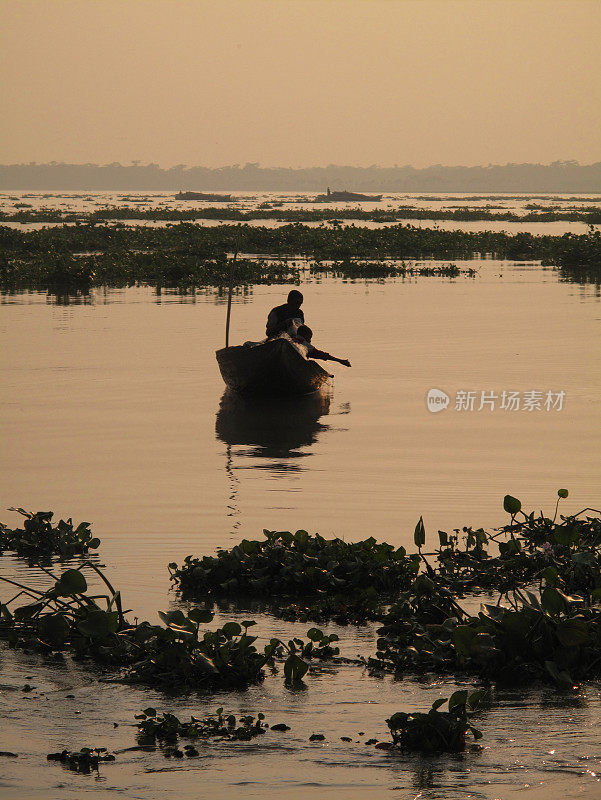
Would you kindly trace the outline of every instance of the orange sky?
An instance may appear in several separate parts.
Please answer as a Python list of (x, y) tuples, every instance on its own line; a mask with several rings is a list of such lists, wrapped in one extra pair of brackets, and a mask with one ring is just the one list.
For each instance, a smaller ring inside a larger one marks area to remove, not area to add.
[(336, 164), (476, 164), (573, 159), (586, 163), (601, 159), (601, 0), (210, 0), (0, 0), (0, 100), (3, 118), (0, 134), (0, 162), (67, 160), (77, 162), (154, 161), (165, 167), (180, 163), (214, 166), (258, 160), (263, 165), (300, 166)]

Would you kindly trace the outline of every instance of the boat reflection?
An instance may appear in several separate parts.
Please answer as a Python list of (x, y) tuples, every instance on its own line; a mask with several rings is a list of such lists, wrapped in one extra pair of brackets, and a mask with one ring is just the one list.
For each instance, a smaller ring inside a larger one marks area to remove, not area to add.
[(229, 446), (246, 446), (248, 450), (237, 454), (272, 460), (299, 458), (306, 454), (298, 451), (315, 443), (319, 433), (327, 427), (319, 419), (330, 412), (330, 392), (317, 392), (311, 395), (293, 398), (245, 398), (227, 389), (222, 396), (216, 419), (216, 436)]

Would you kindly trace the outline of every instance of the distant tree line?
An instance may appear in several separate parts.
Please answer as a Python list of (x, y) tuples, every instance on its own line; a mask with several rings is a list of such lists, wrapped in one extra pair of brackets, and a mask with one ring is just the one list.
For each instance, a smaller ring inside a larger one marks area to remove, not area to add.
[(368, 167), (335, 166), (304, 168), (265, 168), (256, 163), (211, 168), (181, 164), (165, 169), (154, 163), (144, 165), (139, 162), (123, 165), (117, 162), (103, 165), (93, 164), (71, 164), (59, 162), (0, 165), (0, 190), (118, 190), (169, 191), (188, 190), (207, 191), (222, 190), (323, 192), (328, 186), (335, 190), (386, 192), (472, 192), (601, 193), (601, 161), (586, 166), (574, 161), (557, 161), (550, 164), (509, 164), (468, 167), (435, 165), (420, 169), (409, 166), (382, 167), (375, 165)]

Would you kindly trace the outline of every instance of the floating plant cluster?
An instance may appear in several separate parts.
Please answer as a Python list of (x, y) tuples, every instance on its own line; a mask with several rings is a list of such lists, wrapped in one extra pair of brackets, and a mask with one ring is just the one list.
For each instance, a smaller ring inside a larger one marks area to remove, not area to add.
[[(472, 726), (469, 720), (469, 709), (474, 710), (478, 705), (485, 690), (477, 690), (471, 693), (465, 690), (460, 690), (452, 694), (450, 698), (438, 698), (428, 713), (415, 712), (411, 713), (397, 712), (386, 721), (391, 733), (394, 745), (404, 752), (421, 752), (425, 753), (456, 752), (464, 751), (466, 745), (466, 736), (469, 731), (476, 741), (482, 737), (481, 731)], [(438, 710), (447, 703), (447, 711)]]
[(187, 557), (180, 568), (174, 562), (169, 565), (173, 581), (186, 597), (224, 596), (319, 598), (341, 605), (358, 591), (369, 597), (381, 595), (392, 598), (401, 589), (408, 586), (419, 569), (419, 555), (408, 556), (405, 548), (377, 542), (373, 537), (353, 544), (338, 538), (329, 539), (300, 530), (295, 533), (264, 530), (264, 541), (244, 540), (230, 550), (219, 550), (217, 556)]
[(555, 265), (581, 279), (598, 279), (601, 266), (601, 231), (597, 230), (587, 234), (541, 235), (526, 233), (448, 231), (398, 224), (376, 229), (352, 225), (325, 224), (315, 227), (298, 223), (274, 227), (234, 224), (205, 227), (183, 222), (162, 227), (83, 224), (67, 225), (24, 232), (0, 225), (0, 285), (4, 288), (59, 288), (84, 289), (94, 285), (122, 286), (143, 283), (159, 287), (187, 288), (228, 285), (230, 277), (229, 253), (239, 252), (234, 278), (236, 285), (300, 281), (302, 268), (355, 278), (393, 277), (414, 274), (456, 276), (458, 267), (408, 266), (405, 262), (417, 259), (469, 259), (486, 255), (509, 260), (541, 260), (544, 264)]
[[(601, 512), (588, 508), (574, 515), (558, 516), (559, 504), (569, 493), (560, 489), (553, 517), (523, 513), (519, 499), (506, 495), (503, 504), (511, 521), (493, 532), (469, 528), (449, 534), (439, 531), (439, 549), (425, 553), (426, 531), (421, 517), (414, 532), (415, 554), (371, 538), (354, 544), (299, 532), (265, 531), (264, 541), (244, 540), (233, 549), (219, 551), (216, 557), (187, 558), (181, 568), (170, 563), (171, 576), (183, 594), (211, 602), (217, 597), (272, 596), (277, 614), (297, 605), (290, 618), (315, 615), (347, 622), (379, 620), (377, 653), (361, 662), (372, 672), (388, 671), (400, 676), (446, 675), (490, 685), (495, 683), (548, 682), (563, 688), (601, 676)], [(337, 636), (312, 627), (306, 638), (271, 639), (261, 647), (251, 630), (254, 619), (212, 627), (213, 614), (207, 607), (158, 613), (164, 625), (128, 621), (120, 595), (97, 565), (89, 561), (57, 574), (42, 564), (45, 551), (36, 559), (29, 558), (53, 583), (45, 590), (0, 577), (16, 594), (0, 604), (0, 634), (11, 646), (42, 652), (65, 651), (104, 666), (115, 678), (177, 693), (243, 688), (263, 680), (266, 667), (274, 671), (282, 664), (286, 686), (300, 686), (313, 660), (340, 662)], [(444, 712), (438, 700), (427, 714), (399, 712), (388, 719), (393, 749), (430, 752), (463, 750), (467, 732), (479, 737), (468, 716), (482, 694), (453, 693)], [(231, 739), (249, 738), (268, 728), (262, 716), (237, 718), (221, 714), (184, 723), (168, 713), (158, 716), (153, 708), (140, 715), (140, 734), (159, 739), (218, 736)], [(36, 525), (21, 534), (44, 536), (50, 515), (21, 512)], [(489, 592), (478, 613), (469, 612), (461, 603), (463, 593)], [(85, 574), (91, 574), (105, 589), (93, 594)], [(66, 751), (60, 758), (77, 763)]]
[(11, 529), (0, 522), (0, 554), (4, 551), (13, 551), (19, 556), (32, 560), (47, 559), (53, 556), (64, 558), (87, 554), (91, 550), (98, 549), (101, 539), (92, 536), (89, 522), (82, 522), (75, 528), (71, 518), (65, 521), (61, 519), (56, 525), (52, 524), (53, 512), (41, 512), (32, 513), (20, 508), (10, 508), (26, 517), (22, 528)]
[(175, 222), (205, 219), (221, 221), (245, 221), (268, 219), (289, 222), (311, 222), (345, 220), (358, 220), (376, 222), (393, 222), (410, 219), (429, 220), (517, 222), (537, 222), (568, 221), (601, 224), (601, 208), (583, 206), (567, 209), (530, 204), (526, 206), (526, 213), (517, 213), (500, 208), (467, 207), (443, 209), (419, 208), (411, 205), (371, 209), (358, 207), (344, 208), (283, 208), (281, 203), (263, 203), (256, 209), (244, 210), (231, 205), (227, 207), (167, 208), (145, 208), (126, 206), (115, 206), (87, 212), (46, 208), (34, 209), (25, 204), (15, 204), (16, 211), (0, 211), (0, 222), (41, 223), (98, 223), (114, 220), (143, 221), (168, 221)]

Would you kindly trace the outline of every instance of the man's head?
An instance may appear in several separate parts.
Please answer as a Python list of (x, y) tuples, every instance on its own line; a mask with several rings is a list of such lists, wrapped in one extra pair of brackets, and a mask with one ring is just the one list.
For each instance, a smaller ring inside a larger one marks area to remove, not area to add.
[(309, 327), (305, 325), (298, 326), (298, 328), (296, 333), (297, 337), (301, 338), (310, 343), (312, 338), (313, 332)]
[(300, 308), (303, 302), (303, 296), (301, 292), (297, 290), (291, 290), (288, 295), (287, 303), (295, 308)]

